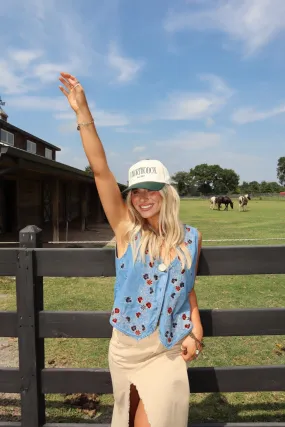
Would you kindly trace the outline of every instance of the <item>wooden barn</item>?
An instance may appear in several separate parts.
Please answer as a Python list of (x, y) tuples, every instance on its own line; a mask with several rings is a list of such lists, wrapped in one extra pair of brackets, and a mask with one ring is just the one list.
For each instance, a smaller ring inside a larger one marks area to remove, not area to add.
[(24, 227), (31, 224), (36, 225), (43, 229), (46, 238), (55, 241), (59, 241), (59, 231), (71, 227), (84, 231), (88, 222), (97, 223), (102, 223), (106, 220), (93, 178), (84, 171), (69, 166), (56, 161), (56, 152), (61, 149), (7, 122), (7, 114), (0, 108), (0, 238), (5, 236), (5, 240), (12, 239)]

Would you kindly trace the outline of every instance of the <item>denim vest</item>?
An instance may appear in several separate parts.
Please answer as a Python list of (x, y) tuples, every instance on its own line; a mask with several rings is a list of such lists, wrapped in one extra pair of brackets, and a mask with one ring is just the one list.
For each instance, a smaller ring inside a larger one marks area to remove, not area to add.
[(162, 262), (158, 260), (150, 261), (149, 255), (146, 254), (145, 262), (137, 260), (134, 264), (131, 245), (129, 244), (125, 254), (120, 258), (116, 257), (116, 278), (114, 294), (114, 304), (110, 319), (111, 325), (123, 333), (138, 340), (150, 336), (159, 326), (160, 340), (166, 348), (170, 348), (190, 332), (193, 327), (190, 317), (190, 310), (189, 293), (193, 288), (194, 284), (198, 250), (198, 229), (185, 225), (185, 244), (190, 253), (192, 261), (190, 269), (183, 268), (177, 256), (164, 271), (160, 271), (159, 266)]

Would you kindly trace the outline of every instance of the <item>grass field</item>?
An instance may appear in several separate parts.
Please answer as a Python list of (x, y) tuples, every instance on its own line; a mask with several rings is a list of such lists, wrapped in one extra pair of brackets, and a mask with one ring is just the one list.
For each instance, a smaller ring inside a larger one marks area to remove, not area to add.
[[(181, 205), (181, 219), (186, 223), (193, 225), (201, 230), (204, 240), (242, 238), (254, 238), (263, 240), (256, 242), (204, 242), (211, 245), (262, 244), (285, 244), (285, 241), (265, 240), (269, 238), (285, 237), (285, 203), (281, 201), (254, 201), (250, 203), (248, 211), (239, 213), (236, 206), (227, 212), (210, 211), (208, 201), (183, 201)], [(197, 277), (196, 288), (200, 308), (285, 307), (285, 276), (270, 275), (266, 276), (255, 276)], [(192, 394), (190, 400), (190, 422), (218, 421), (223, 422), (280, 421), (285, 419), (285, 393), (225, 393), (221, 394)], [(267, 336), (265, 337), (245, 337), (207, 338), (205, 351), (197, 361), (192, 362), (192, 366), (271, 365), (285, 364), (285, 353), (277, 345), (285, 346), (285, 337)], [(57, 279), (45, 279), (45, 310), (110, 310), (112, 305), (114, 279), (106, 278), (75, 278)], [(46, 339), (46, 367), (107, 367), (108, 339)], [(48, 422), (93, 422), (102, 423), (110, 421), (112, 408), (112, 396), (106, 395), (100, 396), (95, 418), (90, 418), (96, 413), (65, 403), (65, 397), (60, 395), (50, 395), (47, 401), (47, 410)], [(12, 310), (16, 308), (15, 284), (13, 279), (0, 278), (0, 310)], [(17, 396), (9, 400), (7, 395), (0, 396), (0, 420), (16, 421), (20, 415), (19, 401)]]

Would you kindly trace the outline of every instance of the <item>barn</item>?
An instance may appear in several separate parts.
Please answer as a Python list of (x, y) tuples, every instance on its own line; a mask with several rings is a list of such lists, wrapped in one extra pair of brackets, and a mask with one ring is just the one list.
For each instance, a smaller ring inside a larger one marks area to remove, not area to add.
[[(43, 229), (46, 238), (55, 242), (59, 240), (60, 231), (69, 227), (84, 231), (88, 222), (97, 223), (107, 222), (98, 194), (93, 177), (86, 172), (56, 161), (56, 153), (61, 149), (13, 125), (7, 121), (8, 116), (0, 106), (0, 239), (5, 235), (5, 241), (13, 240), (21, 229), (30, 224), (36, 225)], [(121, 190), (126, 187), (119, 184)]]

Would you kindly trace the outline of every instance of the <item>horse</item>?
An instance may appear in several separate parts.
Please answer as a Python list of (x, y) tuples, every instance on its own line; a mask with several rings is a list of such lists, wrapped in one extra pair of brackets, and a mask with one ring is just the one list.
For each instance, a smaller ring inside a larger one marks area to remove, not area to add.
[(232, 210), (233, 208), (233, 203), (229, 196), (219, 196), (216, 198), (216, 202), (218, 206), (218, 210), (220, 210), (221, 204), (225, 204), (225, 209), (223, 210), (228, 210), (228, 205), (230, 204)]
[(216, 205), (216, 197), (214, 196), (210, 198), (210, 209), (215, 209)]
[(240, 211), (242, 207), (243, 212), (244, 211), (246, 210), (246, 207), (248, 203), (248, 200), (251, 200), (251, 198), (247, 193), (246, 195), (240, 196), (239, 197), (239, 211)]

